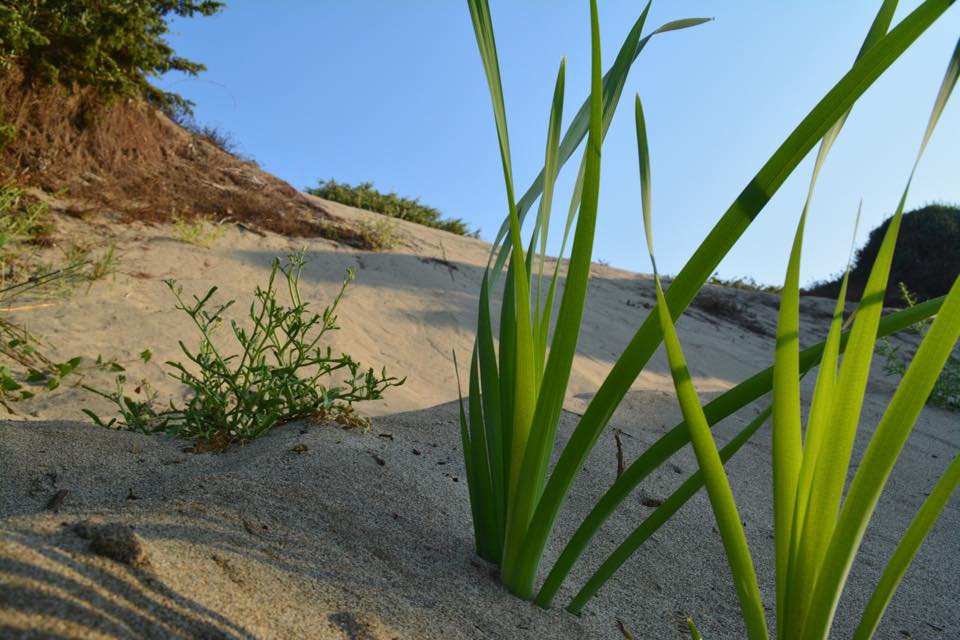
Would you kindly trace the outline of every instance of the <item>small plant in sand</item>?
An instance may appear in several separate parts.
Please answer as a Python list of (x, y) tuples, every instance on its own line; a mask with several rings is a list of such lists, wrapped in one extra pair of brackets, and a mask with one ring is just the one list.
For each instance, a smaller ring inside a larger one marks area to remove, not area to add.
[(172, 217), (174, 235), (181, 242), (210, 249), (227, 231), (226, 220), (213, 221), (199, 216), (189, 219), (175, 211)]
[[(235, 303), (212, 304), (216, 286), (203, 296), (185, 300), (181, 288), (172, 280), (165, 282), (177, 301), (177, 308), (189, 316), (201, 336), (196, 352), (179, 342), (188, 362), (169, 362), (170, 375), (188, 387), (191, 394), (184, 406), (158, 407), (148, 384), (141, 384), (128, 396), (125, 373), (117, 377), (115, 388), (107, 392), (85, 387), (90, 391), (116, 404), (120, 417), (105, 421), (88, 409), (83, 410), (99, 425), (150, 433), (161, 432), (217, 446), (252, 440), (281, 423), (302, 417), (337, 421), (350, 426), (364, 426), (367, 420), (354, 412), (353, 403), (378, 399), (387, 388), (403, 384), (402, 380), (364, 368), (348, 354), (335, 355), (323, 342), (328, 333), (338, 329), (336, 311), (353, 273), (349, 273), (333, 302), (319, 314), (311, 311), (300, 295), (300, 279), (304, 264), (302, 253), (290, 256), (286, 267), (275, 259), (266, 288), (257, 287), (247, 315), (251, 325), (245, 328), (233, 320), (228, 325), (240, 351), (232, 355), (217, 344), (216, 332), (225, 322), (225, 312)], [(279, 273), (289, 295), (289, 304), (280, 303), (275, 285)]]
[(363, 220), (359, 222), (357, 229), (357, 233), (365, 248), (375, 251), (387, 250), (394, 247), (397, 242), (397, 225), (388, 218), (384, 216), (372, 221)]
[[(855, 315), (845, 354), (840, 362), (841, 329), (849, 271), (844, 275), (810, 406), (806, 429), (802, 428), (799, 337), (799, 270), (809, 198), (803, 209), (793, 243), (782, 294), (773, 377), (773, 495), (776, 560), (776, 630), (778, 638), (826, 639), (829, 635), (843, 588), (882, 492), (919, 415), (960, 336), (960, 277), (956, 278), (939, 311), (924, 332), (924, 338), (871, 438), (850, 482), (851, 460), (898, 233), (912, 177), (960, 72), (960, 44), (958, 40), (905, 190), (880, 246)], [(766, 639), (769, 632), (751, 554), (723, 464), (691, 378), (657, 277), (658, 310), (673, 380), (731, 568), (749, 638)], [(854, 640), (871, 639), (905, 572), (960, 481), (960, 454), (956, 456), (931, 490), (889, 560), (855, 630)], [(645, 135), (639, 135), (644, 215), (650, 257), (656, 271), (651, 234), (648, 162)], [(814, 170), (814, 180), (829, 146), (842, 126), (842, 119), (825, 139)], [(638, 132), (644, 128), (638, 114)]]
[[(634, 25), (607, 74), (601, 75), (597, 1), (590, 1), (592, 53), (590, 96), (574, 117), (565, 134), (560, 136), (565, 73), (561, 62), (549, 120), (544, 168), (529, 189), (516, 200), (501, 78), (489, 8), (485, 0), (467, 0), (491, 96), (506, 188), (507, 217), (497, 236), (480, 288), (477, 337), (469, 365), (469, 402), (461, 405), (461, 432), (477, 550), (482, 557), (501, 566), (500, 579), (517, 596), (548, 606), (605, 521), (646, 477), (702, 432), (685, 419), (633, 461), (591, 510), (561, 552), (538, 592), (534, 589), (544, 551), (570, 487), (618, 405), (664, 339), (662, 326), (678, 319), (732, 247), (809, 152), (823, 140), (815, 174), (855, 101), (951, 4), (950, 0), (928, 0), (890, 30), (896, 2), (884, 1), (852, 68), (809, 112), (740, 193), (666, 291), (613, 366), (552, 465), (556, 435), (584, 309), (597, 216), (601, 143), (611, 122), (631, 64), (654, 35), (699, 24), (703, 19), (673, 21), (641, 38), (649, 5)], [(543, 275), (553, 192), (556, 175), (585, 137), (586, 143), (565, 224), (560, 254), (562, 258), (575, 221), (569, 264), (555, 324), (550, 326), (559, 274)], [(567, 609), (576, 613), (639, 547), (703, 486), (703, 473), (692, 475), (621, 544), (579, 591)], [(701, 426), (706, 430), (767, 394), (782, 374), (767, 368), (703, 406)], [(937, 313), (946, 302), (940, 297), (878, 320), (874, 335), (887, 335)], [(766, 408), (713, 457), (718, 461), (729, 459), (764, 424), (772, 409)], [(798, 353), (794, 382), (832, 352), (833, 345), (821, 343)], [(489, 295), (506, 268), (498, 346), (493, 337)], [(643, 209), (649, 211), (649, 165), (645, 152), (641, 154)], [(520, 242), (524, 218), (540, 200), (529, 243)], [(636, 104), (638, 140), (645, 151), (645, 130), (638, 97)], [(835, 335), (838, 351), (856, 343), (857, 329), (849, 336)]]

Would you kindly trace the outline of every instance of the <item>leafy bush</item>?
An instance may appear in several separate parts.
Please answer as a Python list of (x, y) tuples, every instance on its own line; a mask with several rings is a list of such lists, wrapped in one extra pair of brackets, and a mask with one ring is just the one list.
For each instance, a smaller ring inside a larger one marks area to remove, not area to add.
[[(919, 301), (923, 301), (944, 295), (960, 272), (960, 207), (942, 204), (932, 204), (903, 214), (888, 287), (885, 293), (885, 305), (901, 307), (908, 303), (903, 297), (897, 283), (906, 283)], [(858, 249), (849, 278), (850, 298), (859, 300), (872, 265), (892, 218), (888, 218), (871, 232), (864, 246)], [(815, 282), (805, 289), (805, 294), (834, 297), (839, 294), (841, 276), (825, 282)]]
[[(354, 414), (353, 403), (380, 398), (387, 388), (400, 385), (404, 381), (363, 368), (346, 353), (336, 356), (321, 342), (328, 332), (338, 329), (335, 311), (353, 274), (349, 273), (333, 303), (320, 314), (312, 313), (300, 298), (299, 283), (304, 262), (301, 254), (290, 256), (287, 266), (281, 268), (279, 259), (275, 259), (266, 288), (257, 287), (248, 315), (253, 327), (247, 330), (232, 320), (229, 325), (241, 353), (229, 355), (214, 344), (214, 335), (234, 301), (217, 306), (209, 306), (217, 287), (187, 303), (175, 281), (165, 281), (177, 301), (177, 308), (190, 317), (200, 334), (200, 347), (194, 352), (179, 342), (188, 362), (168, 362), (172, 375), (193, 392), (185, 407), (158, 408), (148, 384), (142, 383), (135, 388), (139, 399), (126, 394), (127, 377), (122, 372), (116, 379), (115, 389), (108, 392), (84, 388), (116, 404), (120, 417), (105, 421), (89, 409), (84, 410), (98, 425), (148, 433), (164, 432), (216, 447), (255, 439), (282, 422), (305, 417), (334, 420), (351, 425), (365, 425), (365, 419)], [(274, 285), (278, 272), (283, 274), (290, 299), (288, 307), (278, 301)], [(342, 381), (329, 387), (321, 383), (338, 372)]]
[(439, 229), (456, 234), (476, 237), (479, 232), (471, 232), (461, 219), (443, 219), (441, 211), (420, 203), (419, 198), (411, 199), (399, 196), (395, 193), (384, 194), (375, 189), (372, 182), (364, 182), (354, 186), (331, 179), (330, 181), (320, 180), (317, 187), (305, 189), (309, 194), (346, 205), (417, 223), (422, 225)]
[(189, 17), (196, 15), (209, 16), (219, 11), (224, 3), (211, 0), (28, 0), (11, 0), (0, 4), (0, 66), (5, 67), (15, 64), (21, 66), (29, 78), (46, 82), (93, 87), (108, 95), (140, 95), (167, 109), (189, 111), (189, 103), (176, 94), (163, 92), (149, 84), (148, 77), (173, 70), (195, 75), (205, 69), (203, 65), (178, 56), (163, 38), (168, 31), (167, 20), (171, 15)]

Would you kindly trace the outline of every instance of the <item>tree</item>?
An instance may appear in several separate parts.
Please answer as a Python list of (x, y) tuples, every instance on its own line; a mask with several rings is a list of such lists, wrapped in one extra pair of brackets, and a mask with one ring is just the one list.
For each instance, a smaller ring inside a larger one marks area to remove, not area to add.
[(173, 70), (195, 75), (206, 68), (202, 64), (177, 56), (164, 37), (168, 32), (169, 17), (211, 16), (219, 11), (225, 3), (213, 0), (11, 0), (0, 4), (0, 74), (18, 65), (29, 82), (59, 83), (68, 87), (81, 86), (93, 87), (107, 96), (133, 95), (142, 97), (171, 113), (190, 113), (191, 103), (177, 94), (165, 92), (151, 85), (148, 78)]

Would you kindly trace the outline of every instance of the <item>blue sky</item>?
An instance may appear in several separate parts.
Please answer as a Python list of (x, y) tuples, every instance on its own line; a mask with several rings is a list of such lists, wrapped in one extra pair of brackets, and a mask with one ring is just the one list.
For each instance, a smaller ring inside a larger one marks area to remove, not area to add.
[[(209, 69), (197, 79), (170, 74), (157, 83), (196, 102), (196, 121), (224, 129), (267, 170), (301, 188), (329, 178), (350, 182), (373, 181), (378, 189), (415, 197), (467, 222), (489, 241), (503, 219), (505, 197), (490, 103), (465, 1), (323, 0), (228, 0), (226, 9), (216, 17), (176, 21), (169, 40), (179, 54), (205, 63)], [(628, 270), (649, 271), (642, 233), (632, 95), (639, 92), (644, 103), (653, 163), (654, 232), (661, 269), (676, 274), (732, 200), (798, 122), (850, 66), (880, 2), (658, 1), (651, 10), (647, 30), (681, 17), (715, 17), (709, 24), (656, 37), (636, 62), (603, 150), (600, 212), (594, 258)], [(827, 277), (844, 267), (857, 206), (864, 199), (858, 242), (895, 208), (917, 150), (935, 96), (960, 30), (960, 8), (954, 6), (859, 100), (822, 174), (811, 211), (801, 281)], [(561, 55), (567, 58), (565, 125), (588, 91), (589, 51), (588, 3), (491, 0), (507, 105), (516, 184), (521, 193), (540, 169), (552, 90)], [(764, 283), (780, 283), (813, 161), (809, 157), (771, 202), (719, 268), (721, 277), (751, 276)], [(960, 203), (960, 97), (953, 96), (914, 181), (907, 208), (935, 201)], [(600, 0), (604, 69), (608, 66), (644, 3), (636, 1)], [(555, 200), (558, 218), (564, 215), (577, 164), (573, 160), (562, 175)], [(920, 3), (902, 1), (896, 21)]]

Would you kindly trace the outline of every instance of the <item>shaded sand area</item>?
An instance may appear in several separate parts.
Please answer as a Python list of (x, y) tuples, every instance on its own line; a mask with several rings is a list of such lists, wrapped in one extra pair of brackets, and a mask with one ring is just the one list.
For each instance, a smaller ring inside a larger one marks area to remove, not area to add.
[[(220, 453), (185, 453), (186, 442), (95, 428), (79, 412), (85, 406), (105, 414), (110, 407), (73, 385), (18, 407), (25, 414), (0, 425), (0, 637), (67, 638), (629, 638), (688, 638), (683, 620), (692, 615), (707, 638), (743, 638), (736, 597), (706, 497), (700, 493), (640, 550), (577, 618), (560, 609), (612, 548), (697, 468), (686, 449), (646, 481), (599, 534), (595, 545), (577, 566), (551, 612), (513, 598), (498, 584), (493, 569), (474, 556), (467, 494), (460, 449), (451, 349), (469, 354), (480, 277), (488, 244), (397, 221), (398, 246), (379, 253), (358, 251), (328, 240), (290, 238), (231, 225), (210, 250), (178, 242), (169, 227), (144, 227), (62, 218), (59, 232), (114, 240), (121, 255), (115, 277), (46, 301), (15, 318), (58, 346), (58, 355), (113, 356), (129, 367), (130, 379), (148, 378), (165, 399), (182, 394), (174, 380), (164, 380), (163, 361), (178, 357), (177, 339), (195, 345), (195, 336), (161, 280), (174, 277), (190, 295), (218, 285), (222, 301), (235, 297), (243, 310), (255, 285), (265, 281), (273, 257), (304, 248), (308, 257), (303, 295), (321, 308), (335, 293), (348, 267), (357, 274), (339, 310), (341, 328), (332, 344), (367, 364), (407, 378), (406, 384), (363, 410), (376, 417), (368, 433), (299, 421), (278, 428), (258, 441)], [(960, 444), (958, 415), (929, 407), (924, 412), (894, 474), (854, 567), (834, 632), (837, 638), (848, 637), (896, 541)], [(678, 324), (692, 371), (705, 400), (771, 363), (777, 300), (769, 294), (709, 288)], [(614, 429), (619, 429), (627, 463), (680, 420), (662, 353), (657, 354), (620, 407), (576, 483), (545, 557), (548, 568), (595, 499), (614, 481), (617, 467)], [(960, 500), (953, 498), (922, 549), (889, 610), (877, 638), (960, 638)], [(559, 438), (564, 439), (653, 301), (649, 278), (598, 265), (592, 287)], [(773, 602), (769, 429), (765, 427), (728, 465), (768, 605)], [(863, 417), (864, 432), (875, 426), (896, 383), (875, 368)], [(827, 300), (803, 299), (806, 344), (824, 336), (830, 304)], [(350, 224), (374, 215), (325, 202), (323, 208)], [(755, 414), (756, 406), (717, 428), (723, 442)], [(107, 389), (110, 375), (87, 371), (82, 383)], [(147, 347), (156, 355), (145, 365), (136, 356)]]

